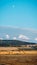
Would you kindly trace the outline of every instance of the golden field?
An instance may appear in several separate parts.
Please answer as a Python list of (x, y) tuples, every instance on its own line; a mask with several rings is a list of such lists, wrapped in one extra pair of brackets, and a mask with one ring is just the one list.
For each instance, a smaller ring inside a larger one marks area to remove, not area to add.
[(14, 55), (19, 54), (17, 55), (22, 54), (37, 54), (37, 50), (19, 50), (18, 47), (0, 47), (0, 55), (11, 55), (9, 54)]
[(17, 55), (22, 54), (20, 55), (24, 54), (22, 55), (27, 54), (37, 54), (37, 51), (0, 51), (0, 55), (14, 55), (19, 54)]
[(11, 48), (7, 47), (6, 48), (4, 47), (0, 47), (0, 65), (37, 65), (37, 50), (29, 50), (31, 51), (27, 50), (23, 50), (22, 52), (22, 50), (18, 50), (18, 48), (12, 47), (14, 48), (10, 47)]
[(26, 55), (0, 55), (0, 65), (37, 65), (37, 55), (35, 54), (31, 55), (33, 54), (28, 54), (30, 55), (24, 54)]

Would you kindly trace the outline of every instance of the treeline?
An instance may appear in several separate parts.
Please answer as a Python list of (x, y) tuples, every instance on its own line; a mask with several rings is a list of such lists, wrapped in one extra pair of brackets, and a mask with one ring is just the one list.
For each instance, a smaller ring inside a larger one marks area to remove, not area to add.
[(11, 46), (16, 46), (27, 45), (32, 45), (36, 43), (25, 42), (17, 40), (0, 40), (0, 47), (3, 46), (3, 47), (6, 46), (4, 47)]

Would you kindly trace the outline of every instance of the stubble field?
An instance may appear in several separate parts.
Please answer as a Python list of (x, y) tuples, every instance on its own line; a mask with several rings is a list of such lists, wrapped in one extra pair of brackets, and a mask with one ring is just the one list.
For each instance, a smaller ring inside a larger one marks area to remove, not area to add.
[(18, 48), (16, 47), (0, 47), (0, 65), (37, 65), (37, 50), (18, 50)]
[[(10, 54), (8, 55), (4, 54), (0, 54), (0, 65), (37, 65), (37, 54), (13, 54), (15, 55)], [(26, 50), (26, 52), (27, 52), (27, 51)]]

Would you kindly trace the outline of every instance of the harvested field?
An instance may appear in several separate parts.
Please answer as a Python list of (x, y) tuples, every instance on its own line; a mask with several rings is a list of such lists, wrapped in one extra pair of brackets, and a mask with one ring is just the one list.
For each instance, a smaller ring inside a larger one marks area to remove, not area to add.
[(37, 65), (37, 54), (28, 54), (30, 55), (24, 54), (26, 55), (0, 55), (0, 65)]
[(37, 51), (25, 51), (27, 50), (21, 51), (11, 51), (5, 50), (7, 51), (3, 50), (3, 52), (1, 49), (0, 54), (1, 55), (18, 55), (16, 54), (21, 55), (26, 55), (24, 54), (28, 55), (32, 55), (30, 54), (34, 55), (37, 54)]
[[(33, 55), (37, 54), (37, 50), (19, 50), (18, 47), (0, 47), (0, 55), (14, 55), (19, 54), (17, 55), (23, 54), (23, 55), (25, 54), (30, 55), (28, 54), (33, 54)], [(21, 48), (20, 46), (19, 48)]]
[(14, 46), (13, 48), (9, 47), (11, 48), (6, 47), (8, 48), (2, 47), (0, 47), (0, 65), (37, 65), (37, 50), (22, 50), (24, 51), (20, 50), (17, 50), (17, 48), (14, 49)]

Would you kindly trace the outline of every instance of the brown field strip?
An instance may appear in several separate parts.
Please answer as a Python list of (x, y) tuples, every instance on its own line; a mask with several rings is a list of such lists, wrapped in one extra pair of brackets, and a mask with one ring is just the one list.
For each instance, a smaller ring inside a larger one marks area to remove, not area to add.
[(23, 55), (0, 55), (0, 65), (37, 65), (37, 55), (36, 54), (32, 55), (28, 54), (30, 55), (25, 55), (27, 54)]
[(25, 54), (36, 54), (37, 56), (37, 50), (25, 50), (21, 51), (23, 50), (18, 50), (18, 47), (0, 47), (0, 55), (14, 55), (19, 54), (17, 55), (22, 54), (24, 55)]
[(4, 51), (0, 51), (0, 55), (7, 55), (12, 54), (10, 55), (17, 54), (37, 54), (37, 51), (6, 51), (2, 50)]

